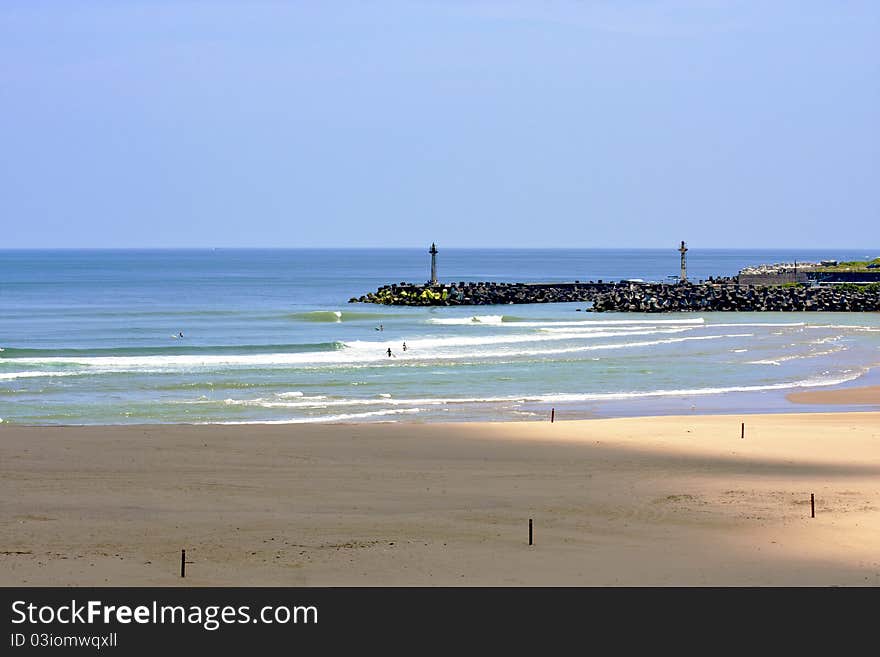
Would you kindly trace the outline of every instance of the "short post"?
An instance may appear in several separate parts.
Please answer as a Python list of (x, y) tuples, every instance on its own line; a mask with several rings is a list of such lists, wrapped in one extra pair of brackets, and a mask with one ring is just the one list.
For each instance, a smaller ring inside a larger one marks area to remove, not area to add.
[(181, 567), (180, 574), (181, 578), (185, 578), (185, 565), (186, 553), (185, 549), (181, 549)]
[(814, 495), (815, 494), (811, 493), (811, 518), (815, 518), (815, 502)]
[(555, 408), (551, 408), (551, 423), (553, 423), (555, 418)]
[(745, 428), (744, 421), (741, 426), (741, 439), (744, 439), (744, 433), (745, 431), (744, 426)]
[(529, 546), (533, 545), (533, 521), (530, 517), (529, 522)]

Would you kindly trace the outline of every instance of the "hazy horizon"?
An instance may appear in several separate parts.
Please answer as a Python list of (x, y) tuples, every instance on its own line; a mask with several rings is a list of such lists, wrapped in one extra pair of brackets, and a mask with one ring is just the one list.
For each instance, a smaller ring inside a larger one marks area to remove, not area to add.
[[(0, 253), (22, 251), (384, 251), (425, 251), (431, 245), (410, 245), (408, 246), (103, 246), (99, 247), (83, 246), (64, 246), (50, 247), (30, 246), (0, 247)], [(873, 258), (880, 257), (880, 247), (831, 246), (827, 247), (808, 246), (756, 247), (694, 246), (687, 241), (688, 254), (692, 256), (694, 252), (738, 252), (769, 253), (791, 253), (807, 251), (826, 252), (830, 254), (836, 252), (865, 253), (865, 257)], [(668, 251), (678, 253), (678, 243), (671, 246), (641, 246), (637, 247), (619, 246), (445, 246), (441, 249), (438, 244), (438, 252), (443, 251), (657, 251)], [(876, 251), (877, 255), (869, 255)]]

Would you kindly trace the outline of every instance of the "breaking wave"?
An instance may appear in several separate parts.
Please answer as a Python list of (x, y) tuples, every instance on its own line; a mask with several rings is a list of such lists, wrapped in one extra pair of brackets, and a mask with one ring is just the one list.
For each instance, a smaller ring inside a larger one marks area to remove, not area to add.
[(684, 337), (642, 341), (590, 344), (571, 347), (524, 349), (512, 345), (543, 343), (553, 341), (576, 340), (678, 333), (688, 329), (661, 329), (652, 331), (616, 333), (612, 331), (587, 334), (567, 334), (494, 336), (490, 338), (470, 337), (437, 338), (410, 341), (408, 351), (395, 354), (395, 360), (389, 359), (386, 353), (387, 348), (398, 349), (397, 342), (380, 342), (354, 341), (337, 350), (307, 353), (270, 353), (217, 355), (107, 356), (37, 358), (20, 358), (6, 362), (27, 365), (76, 365), (90, 369), (78, 371), (34, 373), (28, 372), (7, 374), (5, 378), (18, 378), (19, 374), (34, 376), (45, 375), (69, 376), (76, 373), (93, 374), (127, 371), (177, 371), (197, 368), (315, 366), (370, 364), (394, 362), (414, 362), (436, 360), (464, 360), (476, 358), (512, 357), (550, 355), (587, 351), (625, 349), (698, 340), (712, 340), (747, 337), (753, 334), (732, 334)]
[[(266, 398), (244, 399), (226, 399), (219, 403), (229, 406), (256, 407), (270, 409), (318, 409), (369, 406), (392, 407), (377, 411), (350, 415), (349, 417), (420, 411), (425, 409), (398, 409), (394, 407), (482, 404), (569, 403), (632, 399), (650, 397), (680, 397), (714, 395), (741, 392), (756, 392), (839, 385), (855, 380), (864, 374), (866, 370), (861, 369), (834, 376), (828, 376), (768, 384), (718, 387), (649, 390), (643, 391), (622, 391), (595, 393), (555, 393), (528, 395), (457, 397), (377, 398), (339, 399), (318, 399), (295, 402), (281, 402)], [(337, 415), (318, 418), (306, 418), (300, 421), (330, 421), (327, 417), (342, 417)], [(215, 404), (219, 402), (203, 400), (196, 403)]]

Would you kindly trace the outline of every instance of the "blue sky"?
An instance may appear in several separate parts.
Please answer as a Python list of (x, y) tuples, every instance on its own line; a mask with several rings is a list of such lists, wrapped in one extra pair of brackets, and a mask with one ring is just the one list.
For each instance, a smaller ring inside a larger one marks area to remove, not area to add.
[(434, 240), (448, 247), (667, 247), (685, 238), (692, 247), (877, 247), (880, 237), (880, 2), (790, 1), (444, 2), (180, 2), (4, 0), (0, 5), (0, 212), (4, 247), (421, 246)]

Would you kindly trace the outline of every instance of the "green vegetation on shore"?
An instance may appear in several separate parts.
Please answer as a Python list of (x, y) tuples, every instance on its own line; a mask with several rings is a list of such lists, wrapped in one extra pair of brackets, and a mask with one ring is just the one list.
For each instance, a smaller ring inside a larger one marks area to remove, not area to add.
[(859, 293), (857, 292), (880, 293), (880, 283), (859, 284), (851, 283), (842, 283), (834, 286), (834, 290), (842, 292), (852, 292)]
[[(872, 283), (851, 283), (850, 282), (833, 284), (831, 288), (839, 292), (854, 293), (880, 293), (880, 282)], [(809, 287), (809, 283), (795, 282), (790, 282), (772, 286), (781, 289), (792, 289)]]
[(872, 269), (880, 269), (880, 257), (867, 261), (852, 261), (840, 262), (836, 265), (830, 266), (823, 266), (816, 268), (816, 271), (827, 272), (847, 272), (851, 271), (855, 272), (862, 271), (868, 271), (870, 265), (873, 265)]

